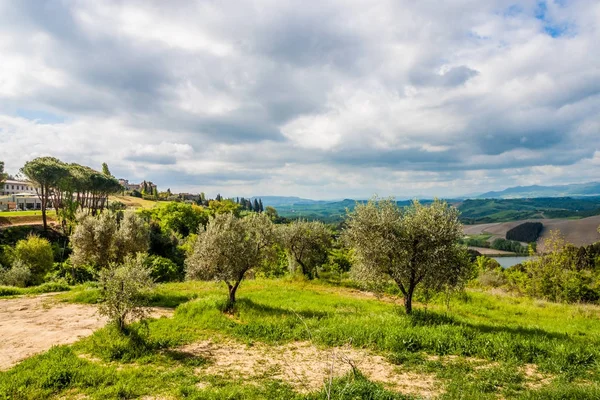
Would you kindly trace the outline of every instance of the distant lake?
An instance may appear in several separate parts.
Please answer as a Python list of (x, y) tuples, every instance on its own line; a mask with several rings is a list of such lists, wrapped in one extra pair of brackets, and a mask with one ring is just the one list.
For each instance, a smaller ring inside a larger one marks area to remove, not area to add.
[(491, 257), (495, 260), (504, 268), (507, 268), (531, 259), (534, 257), (524, 256), (510, 256), (508, 257)]

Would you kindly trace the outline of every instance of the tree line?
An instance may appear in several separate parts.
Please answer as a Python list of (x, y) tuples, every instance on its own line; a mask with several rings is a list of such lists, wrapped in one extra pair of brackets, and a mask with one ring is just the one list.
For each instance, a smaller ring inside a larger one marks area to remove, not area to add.
[(25, 163), (20, 172), (33, 184), (41, 203), (41, 210), (44, 229), (47, 229), (47, 210), (49, 206), (55, 209), (58, 217), (64, 228), (69, 223), (74, 222), (77, 211), (86, 211), (93, 215), (103, 211), (107, 205), (109, 195), (121, 191), (122, 187), (116, 179), (109, 174), (108, 167), (105, 168), (105, 172), (99, 172), (89, 167), (74, 163), (66, 163), (54, 157), (40, 157)]

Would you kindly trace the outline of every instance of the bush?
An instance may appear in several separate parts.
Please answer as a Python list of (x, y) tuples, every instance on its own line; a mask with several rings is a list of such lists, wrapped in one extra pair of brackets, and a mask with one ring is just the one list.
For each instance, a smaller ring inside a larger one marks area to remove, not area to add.
[(504, 286), (507, 282), (506, 278), (503, 273), (504, 272), (494, 269), (492, 270), (487, 270), (480, 274), (478, 280), (481, 285), (485, 287), (495, 287), (493, 288)]
[(164, 257), (154, 255), (148, 257), (146, 261), (146, 265), (151, 271), (150, 275), (154, 280), (156, 282), (167, 282), (184, 280), (184, 267), (178, 265), (169, 259)]
[(0, 273), (0, 284), (9, 286), (24, 287), (30, 284), (32, 280), (32, 274), (30, 268), (24, 263), (20, 261), (16, 261), (11, 269), (6, 270)]
[(16, 244), (14, 254), (16, 260), (21, 262), (25, 265), (29, 267), (31, 274), (31, 284), (38, 284), (42, 282), (45, 275), (53, 267), (54, 257), (52, 246), (48, 240), (34, 235), (29, 235), (26, 240), (21, 240)]
[(46, 281), (54, 281), (63, 280), (69, 284), (74, 285), (96, 280), (96, 273), (92, 265), (73, 265), (70, 260), (60, 263), (55, 263), (53, 271), (46, 276)]

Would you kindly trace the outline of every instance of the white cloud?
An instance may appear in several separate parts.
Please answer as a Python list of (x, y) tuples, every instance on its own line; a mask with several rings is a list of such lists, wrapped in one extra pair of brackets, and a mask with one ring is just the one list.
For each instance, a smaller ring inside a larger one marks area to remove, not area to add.
[(547, 0), (543, 14), (538, 0), (525, 0), (510, 7), (501, 0), (439, 2), (332, 0), (308, 6), (296, 1), (224, 2), (150, 1), (57, 2), (50, 8), (37, 2), (0, 0), (0, 156), (9, 171), (16, 172), (28, 158), (46, 154), (96, 167), (107, 161), (114, 173), (133, 179), (148, 178), (174, 190), (217, 192), (230, 195), (283, 194), (330, 198), (382, 195), (456, 195), (519, 184), (595, 180), (600, 129), (600, 28), (600, 5), (594, 1), (559, 2)]

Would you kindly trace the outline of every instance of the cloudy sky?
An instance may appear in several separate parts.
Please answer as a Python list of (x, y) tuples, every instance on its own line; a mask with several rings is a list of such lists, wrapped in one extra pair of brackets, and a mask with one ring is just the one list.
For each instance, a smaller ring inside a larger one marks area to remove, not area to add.
[(386, 1), (360, 0), (318, 1), (256, 0), (154, 1), (0, 0), (0, 159), (13, 174), (29, 159), (46, 154), (98, 168), (106, 161), (114, 175), (134, 181), (146, 178), (159, 184), (159, 188), (229, 196), (290, 195), (322, 199), (379, 196), (453, 196), (520, 185), (600, 181), (600, 2), (594, 0), (505, 1), (501, 0), (394, 0)]

